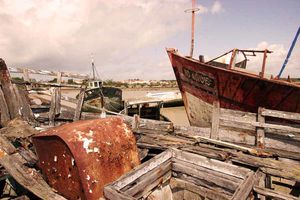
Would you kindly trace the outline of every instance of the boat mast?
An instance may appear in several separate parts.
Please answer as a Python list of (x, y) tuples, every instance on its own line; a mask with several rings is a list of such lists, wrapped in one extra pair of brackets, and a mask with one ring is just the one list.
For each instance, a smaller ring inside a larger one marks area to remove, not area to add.
[(92, 70), (93, 76), (93, 80), (95, 80), (95, 68), (93, 55), (92, 53)]
[(192, 0), (192, 16), (191, 31), (191, 46), (190, 53), (190, 57), (193, 57), (194, 43), (194, 37), (195, 21), (195, 0)]
[(299, 27), (294, 39), (292, 43), (286, 58), (280, 71), (277, 77), (279, 79), (283, 72), (283, 71), (285, 68), (288, 62), (290, 56), (297, 41), (298, 37), (300, 33), (300, 27)]
[(195, 24), (195, 12), (199, 11), (200, 9), (195, 7), (196, 1), (197, 0), (192, 0), (192, 8), (184, 11), (187, 13), (192, 13), (191, 31), (191, 42), (190, 53), (190, 57), (193, 57), (194, 44), (194, 40)]

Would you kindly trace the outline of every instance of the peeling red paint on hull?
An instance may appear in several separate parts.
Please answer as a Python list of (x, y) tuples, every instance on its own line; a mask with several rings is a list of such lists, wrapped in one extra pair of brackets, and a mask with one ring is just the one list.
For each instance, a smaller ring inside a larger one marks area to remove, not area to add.
[(202, 63), (197, 60), (189, 58), (179, 55), (175, 49), (167, 49), (168, 54), (182, 95), (190, 123), (197, 126), (210, 126), (211, 118), (212, 105), (214, 101), (219, 101), (221, 108), (244, 111), (256, 113), (258, 111), (258, 107), (262, 107), (270, 109), (277, 110), (300, 113), (300, 108), (299, 104), (300, 98), (300, 86), (286, 81), (262, 78), (256, 75), (235, 70), (226, 69)]
[(39, 165), (48, 183), (62, 195), (69, 199), (98, 199), (103, 196), (103, 186), (115, 180), (123, 174), (129, 171), (140, 164), (138, 156), (135, 138), (132, 132), (120, 117), (111, 118), (79, 121), (50, 129), (37, 135), (32, 139), (39, 159)]

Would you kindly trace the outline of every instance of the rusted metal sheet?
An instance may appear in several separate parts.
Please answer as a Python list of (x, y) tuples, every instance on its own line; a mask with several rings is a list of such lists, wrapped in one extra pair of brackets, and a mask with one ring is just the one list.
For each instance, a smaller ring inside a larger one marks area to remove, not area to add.
[[(259, 107), (290, 112), (295, 112), (300, 113), (300, 85), (280, 80), (261, 78), (261, 76), (237, 70), (214, 66), (208, 63), (202, 63), (196, 60), (179, 55), (175, 49), (167, 49), (168, 54), (180, 89), (191, 125), (200, 126), (210, 126), (211, 120), (212, 105), (214, 101), (219, 100), (221, 108), (257, 113)], [(262, 70), (264, 72), (264, 66)]]
[(104, 185), (115, 180), (120, 176), (134, 167), (140, 164), (135, 138), (132, 132), (120, 117), (111, 118), (79, 121), (57, 127), (34, 136), (33, 141), (39, 160), (39, 166), (48, 183), (62, 195), (69, 199), (98, 199), (103, 196), (103, 189)]

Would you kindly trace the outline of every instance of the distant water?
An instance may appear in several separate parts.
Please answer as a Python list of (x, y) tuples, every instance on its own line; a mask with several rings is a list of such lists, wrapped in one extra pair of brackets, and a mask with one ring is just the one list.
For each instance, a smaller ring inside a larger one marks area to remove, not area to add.
[[(189, 124), (185, 109), (183, 106), (179, 106), (181, 107), (177, 107), (163, 108), (161, 110), (161, 114), (168, 118), (171, 121), (176, 125), (179, 125), (188, 126)], [(178, 89), (170, 88), (143, 88), (139, 89), (124, 89), (123, 92), (123, 100), (129, 100), (145, 98), (147, 93), (149, 92), (153, 93), (158, 92), (176, 92), (180, 91)], [(69, 96), (70, 97), (75, 98), (76, 96), (79, 92), (79, 90), (63, 90), (63, 95)]]

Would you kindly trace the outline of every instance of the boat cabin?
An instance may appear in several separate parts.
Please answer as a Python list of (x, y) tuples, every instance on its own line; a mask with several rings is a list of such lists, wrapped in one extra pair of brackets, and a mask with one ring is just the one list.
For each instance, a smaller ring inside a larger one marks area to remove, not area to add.
[(102, 81), (98, 80), (89, 80), (87, 83), (88, 90), (89, 89), (93, 89), (102, 87)]

